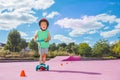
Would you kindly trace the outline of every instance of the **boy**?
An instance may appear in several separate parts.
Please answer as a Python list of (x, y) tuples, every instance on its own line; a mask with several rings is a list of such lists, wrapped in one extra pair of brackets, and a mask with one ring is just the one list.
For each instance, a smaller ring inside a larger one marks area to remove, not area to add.
[[(34, 37), (34, 41), (38, 40), (39, 41), (38, 44), (38, 48), (40, 56), (40, 65), (41, 63), (45, 64), (46, 58), (47, 53), (48, 55), (49, 42), (51, 38), (49, 31), (47, 29), (49, 25), (49, 23), (47, 19), (44, 18), (39, 21), (39, 26), (41, 30), (38, 30)], [(40, 40), (41, 40), (41, 41), (40, 42)]]

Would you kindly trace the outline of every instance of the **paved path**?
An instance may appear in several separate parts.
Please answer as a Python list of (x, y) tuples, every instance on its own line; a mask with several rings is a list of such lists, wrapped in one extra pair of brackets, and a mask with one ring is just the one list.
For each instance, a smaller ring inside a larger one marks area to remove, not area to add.
[[(65, 62), (54, 60), (51, 60), (46, 62), (50, 67), (50, 71), (35, 71), (35, 68), (38, 63), (39, 62), (21, 62), (5, 63), (0, 63), (0, 80), (120, 80), (120, 60), (110, 60), (88, 61), (63, 61)], [(27, 76), (25, 77), (20, 77), (20, 74), (21, 70), (24, 70)], [(60, 65), (63, 64), (63, 66)]]

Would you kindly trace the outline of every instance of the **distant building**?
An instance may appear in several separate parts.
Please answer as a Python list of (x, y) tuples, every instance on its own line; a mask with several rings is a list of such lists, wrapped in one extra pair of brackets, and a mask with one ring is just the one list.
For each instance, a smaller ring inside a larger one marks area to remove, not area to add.
[(0, 47), (4, 47), (5, 45), (5, 44), (0, 42)]
[(27, 47), (26, 48), (21, 50), (21, 52), (29, 52), (31, 49)]

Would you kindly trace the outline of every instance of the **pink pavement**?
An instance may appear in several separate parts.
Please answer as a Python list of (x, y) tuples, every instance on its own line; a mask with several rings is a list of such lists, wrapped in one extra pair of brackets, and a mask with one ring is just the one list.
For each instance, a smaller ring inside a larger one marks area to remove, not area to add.
[[(0, 80), (120, 80), (120, 64), (120, 60), (108, 60), (86, 61), (56, 61), (60, 59), (59, 57), (56, 57), (57, 60), (54, 59), (46, 62), (50, 67), (50, 70), (48, 71), (35, 71), (35, 68), (37, 64), (38, 66), (38, 62), (20, 62), (4, 63), (0, 63)], [(20, 77), (20, 74), (21, 70), (24, 70), (26, 75), (26, 77)], [(63, 66), (59, 65), (62, 64), (63, 64)], [(60, 58), (63, 59), (63, 57)], [(67, 58), (65, 57), (64, 57), (65, 59)]]

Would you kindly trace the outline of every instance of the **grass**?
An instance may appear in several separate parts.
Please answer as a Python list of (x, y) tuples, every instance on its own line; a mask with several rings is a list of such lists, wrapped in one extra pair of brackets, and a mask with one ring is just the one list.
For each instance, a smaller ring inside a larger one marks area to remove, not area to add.
[[(34, 60), (38, 60), (39, 59), (39, 55), (38, 52), (32, 50), (28, 52), (11, 52), (8, 50), (6, 50), (0, 49), (0, 59), (23, 59)], [(64, 51), (49, 51), (48, 56), (47, 54), (47, 59), (49, 59), (53, 58), (57, 56), (67, 56), (74, 55), (72, 56), (76, 55), (72, 53), (73, 54), (69, 53), (68, 53)], [(107, 56), (105, 57), (98, 57), (100, 58), (96, 57), (82, 57), (83, 60), (105, 60), (114, 59), (118, 59), (116, 57), (112, 56)]]

